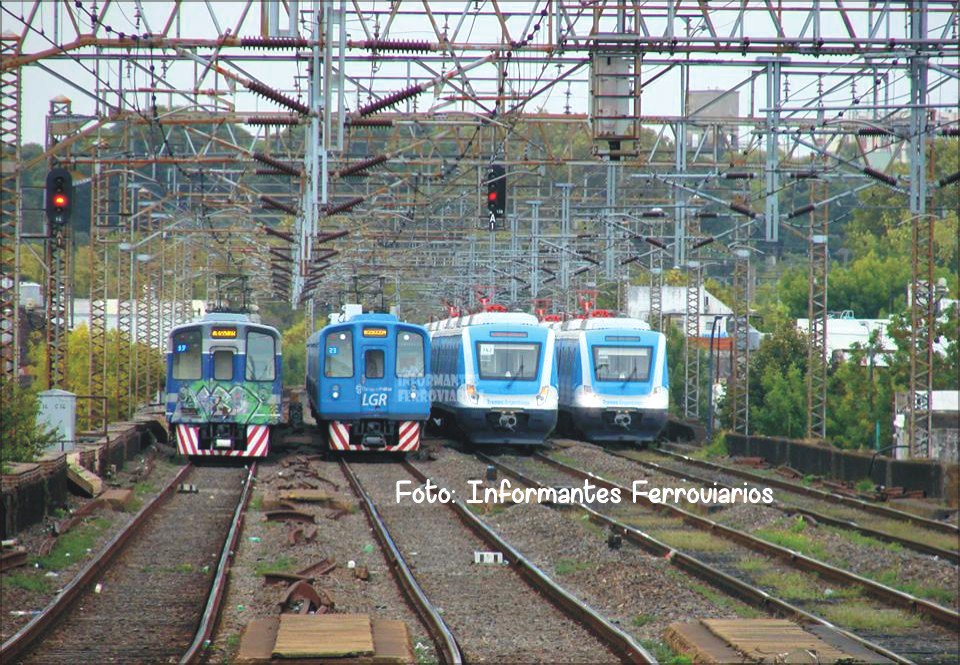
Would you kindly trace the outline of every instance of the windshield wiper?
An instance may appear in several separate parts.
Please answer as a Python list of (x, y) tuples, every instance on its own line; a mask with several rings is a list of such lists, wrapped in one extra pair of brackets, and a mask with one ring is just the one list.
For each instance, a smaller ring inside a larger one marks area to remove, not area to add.
[(516, 373), (513, 377), (511, 377), (506, 388), (510, 388), (520, 375), (522, 375), (524, 370), (524, 363), (522, 359)]
[(634, 365), (629, 373), (626, 378), (622, 381), (622, 385), (626, 385), (626, 383), (630, 382), (636, 374), (636, 365)]

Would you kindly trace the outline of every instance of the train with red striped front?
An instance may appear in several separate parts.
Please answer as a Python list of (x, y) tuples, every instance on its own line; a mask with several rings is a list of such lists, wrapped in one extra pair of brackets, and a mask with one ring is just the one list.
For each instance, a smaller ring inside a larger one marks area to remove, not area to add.
[(401, 321), (392, 314), (356, 312), (348, 309), (343, 315), (333, 315), (334, 321), (309, 337), (306, 346), (306, 390), (312, 415), (327, 437), (329, 449), (336, 451), (376, 451), (406, 453), (418, 450), (423, 426), (430, 414), (430, 343), (426, 328)]
[(282, 398), (281, 373), (281, 338), (277, 329), (253, 321), (246, 313), (210, 312), (198, 321), (174, 327), (167, 340), (166, 417), (180, 453), (190, 457), (222, 456), (259, 458), (268, 455), (272, 428), (280, 423)]

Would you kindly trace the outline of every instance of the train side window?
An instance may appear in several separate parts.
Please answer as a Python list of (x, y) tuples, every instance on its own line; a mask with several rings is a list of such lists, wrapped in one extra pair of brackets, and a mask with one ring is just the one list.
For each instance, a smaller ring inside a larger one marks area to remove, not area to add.
[(233, 381), (233, 364), (234, 350), (230, 349), (222, 349), (213, 351), (213, 379), (223, 381)]
[(173, 360), (172, 375), (174, 380), (197, 380), (202, 378), (202, 362), (201, 332), (198, 328), (179, 332), (174, 335), (172, 343), (173, 349)]
[(385, 361), (384, 356), (384, 351), (380, 349), (368, 349), (365, 353), (365, 368), (364, 375), (368, 378), (383, 378)]
[(326, 336), (325, 347), (325, 361), (324, 376), (330, 378), (348, 378), (354, 375), (353, 362), (352, 331), (346, 330), (331, 333)]
[(412, 378), (424, 376), (424, 340), (421, 334), (401, 331), (397, 337), (397, 349), (396, 376), (402, 378)]
[(273, 381), (275, 377), (275, 340), (272, 335), (252, 331), (247, 334), (246, 355), (246, 379), (254, 381)]

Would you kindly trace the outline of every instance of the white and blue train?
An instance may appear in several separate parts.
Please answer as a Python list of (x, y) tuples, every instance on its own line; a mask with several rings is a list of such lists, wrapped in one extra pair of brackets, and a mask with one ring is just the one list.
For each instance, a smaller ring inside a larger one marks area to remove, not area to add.
[(558, 396), (556, 367), (554, 363), (555, 332), (539, 324), (537, 318), (531, 314), (500, 311), (487, 311), (452, 318), (428, 324), (432, 344), (433, 418), (439, 418), (444, 428), (460, 435), (472, 444), (542, 444), (556, 425)]
[(248, 314), (232, 312), (211, 312), (199, 320), (172, 328), (167, 341), (166, 416), (180, 454), (191, 457), (221, 456), (242, 457), (265, 457), (269, 451), (271, 429), (281, 422), (282, 378), (281, 336), (277, 329), (252, 321)]
[(556, 360), (559, 382), (559, 430), (567, 434), (580, 437), (595, 443), (618, 442), (638, 444), (655, 440), (666, 424), (669, 404), (669, 385), (665, 335), (651, 330), (646, 322), (635, 318), (596, 316), (547, 324), (557, 335)]
[(424, 326), (401, 322), (392, 314), (358, 313), (326, 326), (309, 337), (306, 346), (307, 363), (306, 384), (311, 412), (318, 425), (326, 428), (330, 449), (340, 451), (363, 451), (372, 450), (404, 453), (416, 451), (420, 445), (422, 426), (430, 414), (429, 337)]

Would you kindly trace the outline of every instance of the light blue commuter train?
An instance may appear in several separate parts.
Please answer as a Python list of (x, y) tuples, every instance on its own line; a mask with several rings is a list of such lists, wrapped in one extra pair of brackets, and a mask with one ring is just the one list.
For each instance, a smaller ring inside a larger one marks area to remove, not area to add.
[(541, 445), (556, 425), (558, 399), (556, 366), (554, 360), (555, 333), (530, 314), (504, 311), (485, 311), (479, 313), (455, 317), (427, 324), (432, 346), (432, 417), (440, 420), (444, 429), (461, 436), (472, 444)]
[(656, 439), (666, 424), (669, 404), (669, 385), (665, 335), (651, 330), (646, 322), (634, 318), (612, 317), (600, 309), (591, 317), (543, 324), (556, 333), (556, 363), (559, 380), (559, 432), (594, 442), (645, 443)]

